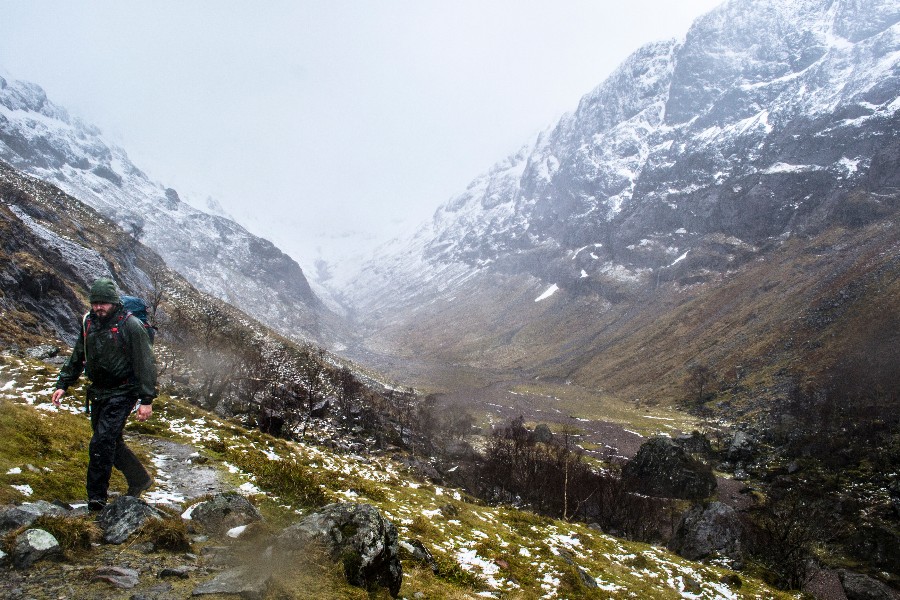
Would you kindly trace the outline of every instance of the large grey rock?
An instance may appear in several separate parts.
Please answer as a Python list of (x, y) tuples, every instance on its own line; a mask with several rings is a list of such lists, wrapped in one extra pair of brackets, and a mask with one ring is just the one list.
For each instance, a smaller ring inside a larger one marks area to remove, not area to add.
[(353, 585), (367, 589), (378, 586), (387, 588), (393, 597), (398, 595), (402, 582), (402, 569), (398, 554), (398, 537), (396, 527), (383, 517), (377, 509), (367, 504), (337, 503), (326, 506), (319, 511), (308, 516), (298, 523), (284, 530), (276, 539), (276, 548), (282, 551), (305, 551), (311, 542), (320, 545), (333, 560), (342, 562), (347, 580)]
[(27, 357), (35, 359), (45, 359), (55, 357), (59, 352), (59, 348), (53, 345), (45, 344), (28, 348), (25, 352)]
[(889, 587), (878, 580), (864, 574), (842, 571), (839, 575), (844, 592), (849, 600), (897, 600), (900, 596)]
[(193, 590), (192, 595), (197, 596), (217, 594), (232, 595), (239, 595), (242, 599), (255, 600), (265, 598), (271, 583), (272, 578), (270, 574), (248, 565), (243, 565), (221, 572), (211, 580), (198, 586)]
[(756, 453), (757, 444), (755, 440), (749, 433), (742, 431), (735, 432), (735, 434), (729, 447), (727, 455), (728, 461), (736, 463), (749, 461), (753, 459)]
[(713, 502), (706, 505), (698, 505), (693, 507), (684, 514), (669, 545), (669, 549), (690, 560), (724, 557), (733, 560), (741, 560), (744, 534), (744, 528), (736, 511), (731, 507), (719, 502)]
[(680, 435), (674, 440), (690, 454), (701, 457), (707, 457), (712, 455), (712, 446), (708, 437), (698, 431), (694, 431), (689, 435)]
[(623, 469), (622, 476), (627, 488), (631, 491), (651, 496), (700, 500), (708, 497), (715, 491), (717, 484), (711, 468), (690, 456), (678, 443), (666, 436), (659, 436), (650, 439), (641, 446), (636, 456), (627, 463)]
[(35, 502), (28, 502), (15, 506), (10, 505), (8, 506), (0, 507), (0, 533), (8, 532), (23, 527), (30, 526), (38, 517), (46, 515), (63, 515), (69, 511), (61, 507), (43, 500)]
[(261, 520), (261, 516), (258, 510), (243, 496), (235, 492), (219, 493), (211, 499), (197, 504), (191, 512), (191, 519), (203, 533), (212, 536), (222, 536), (235, 527), (246, 525)]
[(159, 511), (140, 499), (129, 496), (122, 496), (112, 503), (106, 506), (99, 514), (97, 522), (103, 532), (103, 542), (120, 545), (137, 532), (151, 519), (163, 519), (163, 514)]
[(15, 568), (22, 569), (28, 568), (36, 562), (44, 559), (59, 556), (61, 551), (60, 543), (49, 533), (40, 529), (29, 529), (18, 535), (15, 540), (12, 555), (12, 561)]

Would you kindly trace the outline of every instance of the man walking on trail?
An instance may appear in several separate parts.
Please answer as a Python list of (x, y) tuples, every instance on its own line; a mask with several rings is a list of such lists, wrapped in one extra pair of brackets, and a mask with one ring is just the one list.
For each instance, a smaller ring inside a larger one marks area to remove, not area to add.
[(123, 308), (115, 283), (111, 279), (99, 278), (93, 284), (90, 291), (91, 311), (82, 319), (81, 334), (69, 359), (61, 369), (52, 400), (57, 407), (69, 386), (77, 382), (83, 370), (91, 382), (86, 392), (93, 434), (90, 441), (87, 477), (88, 508), (93, 511), (101, 510), (106, 504), (111, 471), (114, 466), (124, 474), (128, 484), (126, 495), (138, 497), (152, 485), (153, 480), (141, 463), (124, 442), (123, 431), (128, 417), (139, 400), (136, 419), (146, 421), (152, 415), (152, 402), (156, 395), (156, 366), (149, 338), (141, 322)]

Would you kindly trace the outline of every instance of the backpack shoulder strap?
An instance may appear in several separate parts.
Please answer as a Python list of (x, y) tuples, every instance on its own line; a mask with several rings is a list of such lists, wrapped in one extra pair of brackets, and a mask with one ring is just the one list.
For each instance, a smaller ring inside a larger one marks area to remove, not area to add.
[(82, 338), (85, 362), (87, 362), (87, 338), (88, 330), (90, 326), (90, 311), (84, 314), (82, 321)]
[(134, 315), (129, 311), (125, 311), (115, 324), (111, 329), (112, 333), (120, 340), (120, 344), (123, 351), (127, 350), (127, 335), (125, 331), (125, 324), (128, 319)]

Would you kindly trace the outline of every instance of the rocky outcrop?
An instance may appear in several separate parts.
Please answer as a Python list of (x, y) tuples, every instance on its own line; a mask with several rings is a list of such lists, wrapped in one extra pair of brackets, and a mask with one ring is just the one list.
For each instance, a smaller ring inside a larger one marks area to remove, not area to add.
[(733, 508), (719, 502), (712, 502), (707, 505), (698, 505), (693, 507), (683, 515), (674, 535), (668, 545), (669, 549), (690, 560), (701, 560), (717, 558), (726, 558), (736, 562), (742, 560), (744, 528), (737, 513)]
[(899, 594), (883, 583), (869, 576), (863, 574), (846, 571), (841, 571), (839, 575), (843, 590), (849, 600), (897, 600), (900, 596)]
[(103, 531), (103, 541), (112, 544), (119, 544), (123, 543), (139, 531), (151, 519), (163, 520), (164, 516), (160, 511), (140, 499), (129, 496), (122, 496), (112, 503), (103, 508), (98, 517), (97, 522)]
[(727, 454), (727, 458), (730, 462), (739, 463), (751, 461), (755, 457), (758, 443), (750, 433), (743, 431), (738, 431), (735, 434), (729, 446)]
[(63, 515), (69, 512), (66, 508), (43, 500), (33, 502), (26, 502), (19, 505), (9, 505), (0, 507), (0, 535), (24, 527), (30, 526), (40, 517), (46, 515)]
[(398, 535), (395, 526), (383, 517), (377, 509), (367, 504), (338, 503), (329, 505), (310, 515), (297, 524), (286, 529), (276, 538), (276, 548), (280, 551), (294, 552), (304, 550), (312, 543), (319, 545), (333, 559), (342, 563), (347, 580), (353, 585), (365, 588), (386, 587), (394, 598), (398, 595), (402, 581), (402, 569), (398, 554)]
[(652, 496), (698, 500), (709, 497), (716, 488), (716, 481), (710, 467), (693, 458), (677, 443), (669, 437), (659, 436), (650, 439), (641, 446), (636, 456), (623, 467), (622, 476), (624, 482), (630, 491)]

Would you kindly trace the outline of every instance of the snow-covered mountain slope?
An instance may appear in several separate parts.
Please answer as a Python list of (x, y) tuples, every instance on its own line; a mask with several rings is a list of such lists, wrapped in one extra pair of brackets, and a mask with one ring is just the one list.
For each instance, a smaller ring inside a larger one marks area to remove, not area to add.
[(382, 249), (343, 292), (361, 317), (402, 319), (403, 310), (463, 294), (465, 280), (512, 276), (535, 290), (529, 302), (551, 288), (614, 302), (633, 287), (670, 281), (689, 283), (706, 281), (753, 258), (769, 241), (819, 229), (837, 219), (864, 221), (880, 211), (879, 206), (847, 204), (845, 195), (854, 189), (877, 193), (900, 185), (895, 165), (900, 154), (900, 6), (895, 0), (731, 0), (696, 21), (682, 40), (654, 43), (640, 48), (554, 127), (474, 180), (468, 189), (442, 206), (412, 239), (398, 241)]
[(278, 331), (295, 338), (336, 344), (335, 319), (312, 291), (299, 265), (268, 241), (251, 234), (240, 225), (220, 214), (200, 210), (181, 200), (177, 192), (151, 179), (131, 162), (124, 150), (106, 142), (97, 128), (69, 115), (66, 110), (50, 101), (42, 89), (35, 84), (0, 79), (0, 158), (16, 168), (54, 184), (119, 224), (161, 255), (170, 266), (180, 272), (196, 287), (244, 310)]

